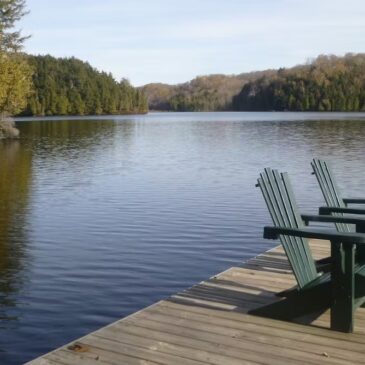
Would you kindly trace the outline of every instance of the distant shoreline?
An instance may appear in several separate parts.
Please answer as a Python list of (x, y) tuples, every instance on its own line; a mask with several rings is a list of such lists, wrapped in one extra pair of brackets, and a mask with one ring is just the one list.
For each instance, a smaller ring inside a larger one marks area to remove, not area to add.
[(48, 121), (79, 120), (123, 120), (144, 118), (153, 120), (160, 115), (170, 116), (174, 119), (182, 120), (184, 116), (199, 114), (208, 118), (206, 120), (215, 120), (214, 115), (225, 115), (229, 114), (239, 121), (241, 115), (246, 117), (241, 120), (260, 121), (281, 120), (283, 121), (316, 120), (320, 114), (320, 120), (351, 120), (351, 118), (365, 121), (365, 112), (330, 112), (320, 111), (322, 112), (310, 111), (297, 112), (289, 111), (264, 111), (260, 112), (254, 111), (229, 111), (207, 112), (187, 112), (157, 111), (149, 111), (151, 112), (141, 114), (101, 115), (86, 115), (80, 116), (76, 115), (70, 116), (55, 116), (33, 117), (20, 117), (14, 118), (15, 122)]
[(134, 113), (112, 114), (108, 114), (86, 115), (63, 115), (41, 116), (22, 116), (12, 117), (12, 118), (15, 122), (22, 121), (43, 120), (51, 120), (58, 119), (62, 120), (71, 119), (99, 119), (105, 117), (120, 117), (137, 116), (141, 116), (149, 114), (151, 112), (146, 112), (142, 113)]

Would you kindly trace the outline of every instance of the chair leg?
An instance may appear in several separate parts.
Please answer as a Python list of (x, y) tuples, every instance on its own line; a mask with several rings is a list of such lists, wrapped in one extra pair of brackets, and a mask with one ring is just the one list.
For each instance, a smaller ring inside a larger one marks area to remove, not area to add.
[(332, 271), (332, 293), (331, 316), (331, 329), (342, 332), (353, 332), (354, 320), (354, 314), (355, 308), (354, 304), (355, 288), (355, 277), (354, 273), (355, 259), (355, 247), (352, 245), (343, 245), (340, 243), (332, 242), (332, 256), (335, 260)]
[(365, 261), (365, 247), (363, 246), (357, 246), (356, 251), (356, 261), (362, 263)]
[[(365, 247), (362, 245), (357, 245), (356, 248), (356, 254), (355, 258), (357, 262), (361, 262), (360, 263), (365, 261)], [(365, 225), (356, 225), (356, 232), (359, 233), (365, 233)]]
[[(365, 308), (365, 273), (362, 272), (360, 273), (355, 274), (355, 308), (359, 307), (364, 308)], [(355, 261), (356, 259), (356, 253), (355, 255)]]

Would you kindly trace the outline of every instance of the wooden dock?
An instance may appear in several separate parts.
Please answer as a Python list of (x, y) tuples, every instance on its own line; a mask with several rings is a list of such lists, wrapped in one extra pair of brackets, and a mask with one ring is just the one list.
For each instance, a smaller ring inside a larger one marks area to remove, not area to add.
[[(289, 288), (294, 285), (295, 281), (281, 246), (255, 257), (239, 267), (234, 267), (186, 290), (103, 328), (30, 362), (26, 365), (151, 365), (155, 364), (184, 365), (200, 365), (209, 364), (230, 365), (261, 364), (276, 365), (293, 364), (335, 364), (342, 365), (365, 364), (365, 309), (360, 308), (356, 313), (355, 326), (355, 333), (345, 334), (329, 330), (329, 312), (314, 320), (302, 319), (298, 321), (305, 324), (287, 322), (252, 316), (246, 313), (250, 309), (277, 300), (273, 293)], [(315, 258), (320, 258), (329, 255), (329, 242), (313, 240), (311, 244)]]

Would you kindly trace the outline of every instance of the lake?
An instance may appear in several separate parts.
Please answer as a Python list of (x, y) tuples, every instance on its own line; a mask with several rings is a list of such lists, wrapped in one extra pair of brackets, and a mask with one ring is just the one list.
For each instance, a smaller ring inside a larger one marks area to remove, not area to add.
[(143, 116), (126, 116), (67, 118), (21, 119), (16, 123), (22, 134), (20, 140), (0, 142), (0, 364), (20, 364), (170, 295), (229, 267), (238, 264), (277, 244), (262, 238), (262, 229), (270, 220), (265, 204), (255, 183), (259, 173), (268, 166), (289, 172), (302, 212), (316, 213), (316, 207), (324, 203), (310, 167), (312, 157), (326, 158), (331, 163), (340, 187), (347, 196), (365, 196), (365, 113), (151, 113)]

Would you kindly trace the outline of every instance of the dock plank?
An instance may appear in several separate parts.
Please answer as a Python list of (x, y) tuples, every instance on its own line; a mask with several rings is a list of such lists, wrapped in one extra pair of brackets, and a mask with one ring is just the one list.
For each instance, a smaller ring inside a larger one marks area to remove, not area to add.
[[(296, 283), (282, 247), (279, 246), (260, 255), (237, 267), (233, 267), (194, 286), (127, 317), (27, 363), (27, 365), (91, 365), (138, 364), (153, 365), (157, 364), (196, 365), (244, 365), (319, 364), (342, 365), (365, 364), (365, 309), (361, 308), (356, 313), (355, 332), (350, 335), (329, 330), (329, 310), (313, 321), (306, 318), (299, 319), (294, 323), (247, 315), (249, 309), (280, 299), (275, 297), (276, 292), (290, 288)], [(313, 240), (310, 243), (314, 257), (318, 259), (329, 255), (329, 245), (327, 241)], [(83, 351), (74, 351), (75, 343)]]

